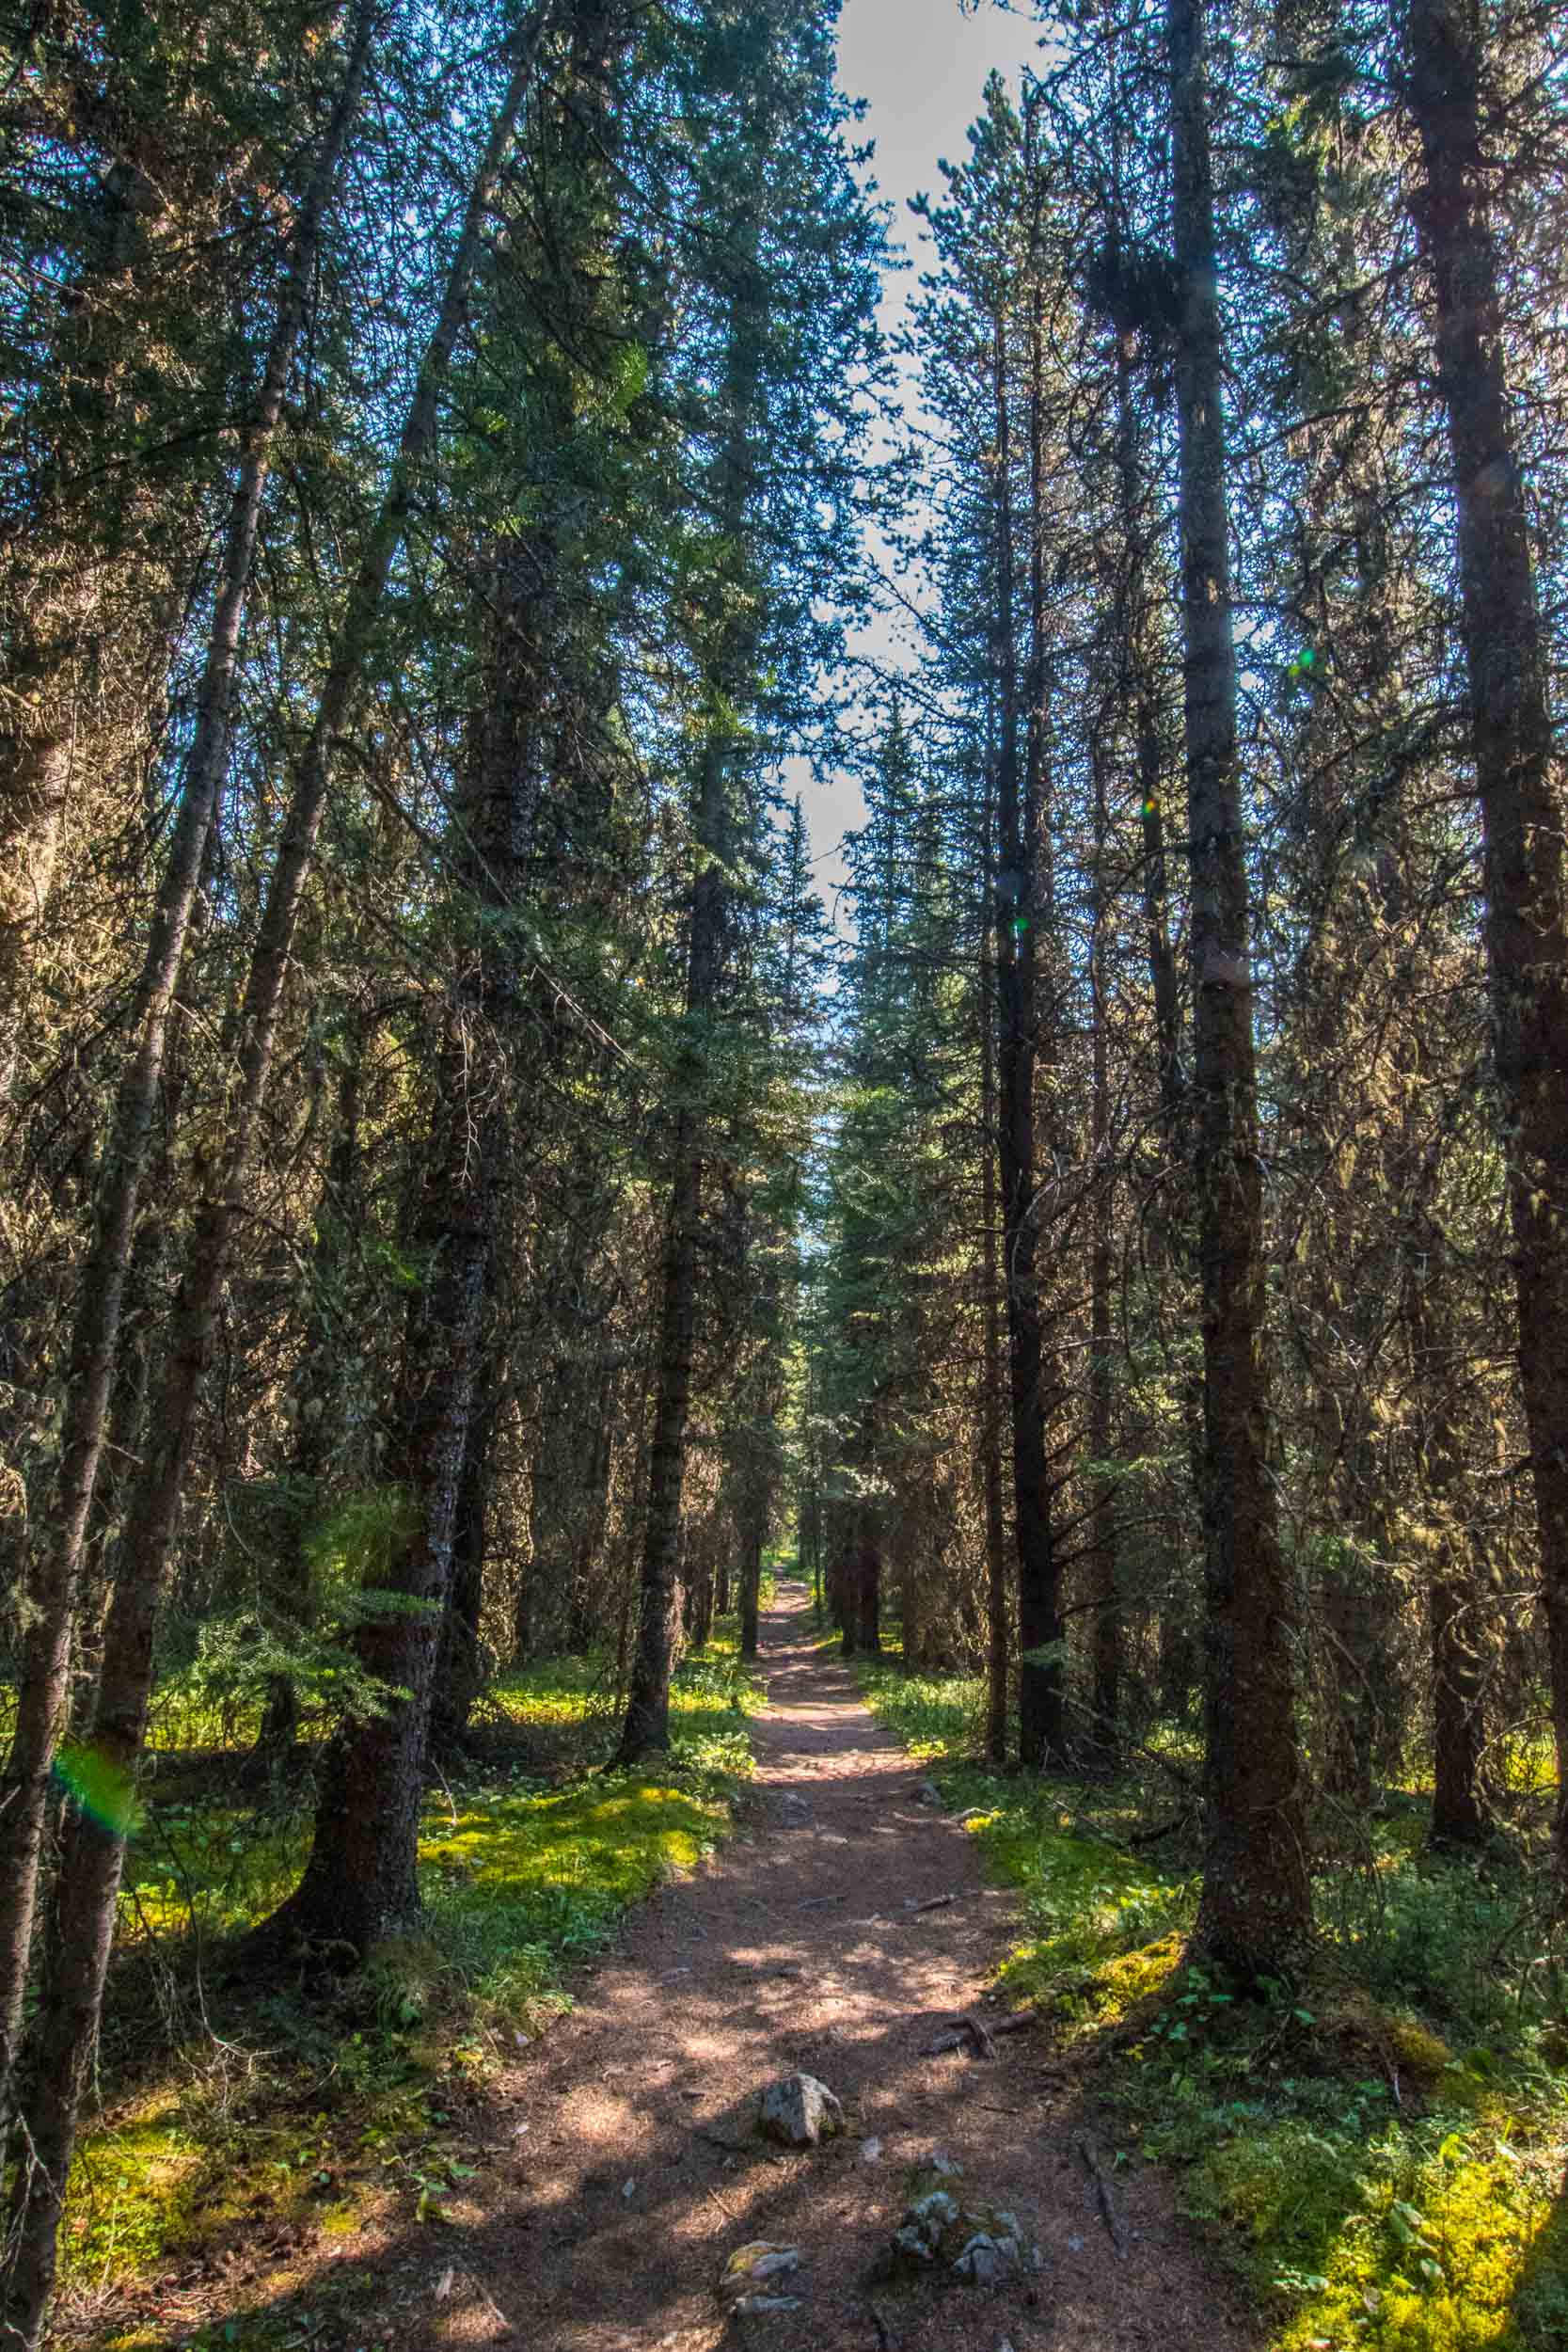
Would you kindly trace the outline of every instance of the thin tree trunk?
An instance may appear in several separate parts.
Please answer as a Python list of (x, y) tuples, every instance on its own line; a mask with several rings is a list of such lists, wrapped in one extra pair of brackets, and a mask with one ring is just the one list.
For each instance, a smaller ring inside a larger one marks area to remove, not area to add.
[(492, 1355), (481, 1367), (466, 1441), (453, 1525), (451, 1575), (441, 1631), (431, 1715), (430, 1745), (442, 1756), (458, 1756), (467, 1740), (473, 1707), (484, 1685), (482, 1639), (488, 1518), (495, 1435), (506, 1389), (501, 1368)]
[(64, 829), (72, 765), (72, 745), (69, 734), (48, 734), (21, 743), (2, 768), (7, 804), (0, 814), (0, 1104), (9, 1095), (13, 1080), (32, 945), (51, 893)]
[[(673, 1164), (662, 1267), (658, 1357), (635, 1651), (618, 1755), (624, 1764), (668, 1746), (670, 1683), (678, 1614), (679, 1531), (692, 1366), (710, 1048), (704, 1032), (719, 1000), (728, 914), (727, 857), (731, 850), (730, 776), (741, 755), (728, 714), (748, 702), (756, 624), (750, 615), (725, 631), (713, 657), (712, 699), (693, 808), (694, 876), (689, 933), (685, 1009), (689, 1034), (675, 1083), (681, 1099), (673, 1139)], [(715, 505), (738, 543), (744, 534), (756, 473), (752, 437), (760, 357), (756, 322), (739, 290), (732, 296), (726, 374), (729, 430), (716, 472)]]
[(1035, 1769), (1053, 1769), (1064, 1761), (1062, 1626), (1046, 1452), (1042, 1339), (1034, 1193), (1037, 811), (1026, 804), (1020, 778), (1013, 582), (1014, 564), (1006, 338), (1000, 310), (993, 329), (996, 469), (997, 661), (999, 669), (1000, 718), (996, 791), (998, 825), (998, 1150), (1009, 1345), (1015, 1529), (1019, 1585), (1021, 1762)]
[(1310, 1940), (1311, 1915), (1300, 1756), (1294, 1717), (1295, 1595), (1278, 1537), (1262, 1337), (1263, 1246), (1246, 875), (1236, 733), (1236, 675), (1230, 597), (1226, 434), (1202, 0), (1168, 0), (1174, 247), (1184, 304), (1177, 352), (1187, 780), (1193, 882), (1195, 1162), (1205, 1366), (1207, 1668), (1206, 1834), (1197, 1946), (1245, 1981), (1291, 1975)]
[(389, 1454), (402, 1475), (383, 1500), (398, 1516), (388, 1560), (374, 1585), (397, 1605), (368, 1616), (354, 1637), (359, 1668), (392, 1692), (378, 1714), (344, 1724), (329, 1743), (319, 1786), (312, 1849), (300, 1887), (257, 1933), (257, 1951), (296, 1943), (357, 1958), (418, 1917), (417, 1847), (430, 1712), (478, 1385), (494, 1231), (494, 1196), (505, 1148), (500, 1115), (493, 1106), (469, 1104), (469, 1074), (485, 1061), (470, 1020), (454, 1008), (437, 1082), (439, 1137), (429, 1155), (417, 1238), (420, 1259), (433, 1269), (411, 1305), (401, 1394), (393, 1415)]
[(1161, 1119), (1167, 1153), (1176, 1148), (1180, 1113), (1180, 1003), (1176, 960), (1170, 940), (1163, 804), (1164, 768), (1158, 699), (1148, 621), (1149, 592), (1129, 337), (1121, 335), (1117, 351), (1117, 473), (1123, 550), (1118, 574), (1117, 628), (1123, 694), (1132, 712), (1138, 788), (1146, 948), (1153, 1007)]
[(1441, 1171), (1440, 1143), (1426, 1155), (1403, 1246), (1403, 1304), (1418, 1418), (1418, 1441), (1424, 1505), (1437, 1541), (1425, 1583), (1433, 1707), (1432, 1843), (1439, 1848), (1468, 1848), (1482, 1842), (1489, 1830), (1481, 1780), (1484, 1742), (1481, 1597), (1461, 1517), (1465, 1481), (1465, 1449), (1455, 1401), (1463, 1371), (1443, 1324), (1447, 1243), (1434, 1211)]
[(1410, 203), (1432, 279), (1437, 374), (1453, 460), (1463, 633), (1468, 668), (1471, 735), (1484, 839), (1485, 918), (1495, 1064), (1506, 1112), (1504, 1130), (1518, 1305), (1520, 1377), (1532, 1464), (1558, 1768), (1557, 1866), (1568, 1889), (1568, 806), (1548, 703), (1546, 635), (1537, 600), (1521, 471), (1510, 417), (1496, 254), (1487, 216), (1481, 123), (1479, 18), (1456, 0), (1410, 0), (1403, 30), (1403, 94), (1419, 138), (1423, 171)]
[[(663, 1262), (659, 1348), (635, 1645), (618, 1759), (627, 1764), (669, 1745), (669, 1705), (678, 1611), (679, 1530), (694, 1340), (702, 1166), (701, 1124), (694, 1110), (683, 1109), (675, 1121), (675, 1159)], [(689, 965), (688, 1011), (696, 1012), (712, 1002), (721, 928), (721, 872), (717, 863), (704, 868), (695, 888)]]
[[(295, 1396), (296, 1436), (291, 1470), (300, 1501), (288, 1558), (279, 1567), (277, 1606), (290, 1631), (306, 1629), (311, 1617), (310, 1537), (318, 1520), (325, 1474), (341, 1433), (335, 1405), (341, 1393), (340, 1359), (345, 1349), (343, 1282), (356, 1224), (360, 1066), (368, 1037), (361, 1022), (347, 1040), (338, 1089), (337, 1123), (315, 1217), (305, 1344)], [(255, 1751), (259, 1764), (283, 1758), (296, 1739), (299, 1706), (293, 1677), (285, 1671), (272, 1678)]]
[(745, 1659), (754, 1659), (758, 1652), (760, 1590), (764, 1544), (763, 1534), (753, 1516), (747, 1532), (741, 1565), (739, 1613), (740, 1656)]
[(873, 1658), (881, 1655), (880, 1624), (881, 1544), (871, 1512), (868, 1507), (863, 1509), (855, 1556), (856, 1653)]
[[(233, 682), (253, 553), (273, 445), (305, 312), (323, 226), (363, 81), (376, 15), (370, 0), (362, 0), (337, 100), (300, 210), (261, 383), (242, 439), (193, 738), (182, 781), (180, 812), (131, 1017), (137, 1047), (121, 1079), (99, 1192), (94, 1237), (82, 1276), (66, 1384), (67, 1406), (56, 1489), (45, 1523), (29, 1596), (35, 1622), (24, 1660), (16, 1726), (0, 1801), (0, 2115), (8, 2100), (26, 1983), (49, 1777), (67, 1702), (76, 1597), (113, 1387), (119, 1323), (141, 1185), (165, 1063), (171, 1012), (218, 795), (227, 771)], [(7, 2317), (29, 2345), (40, 2326), (54, 2274), (54, 2217), (39, 2235), (30, 2233), (11, 2265)]]
[(1007, 1761), (1009, 1716), (1010, 1620), (1002, 1449), (1004, 1412), (996, 1160), (997, 1121), (993, 1017), (995, 910), (990, 836), (990, 813), (988, 802), (984, 858), (986, 872), (977, 1004), (980, 1040), (981, 1175), (983, 1320), (982, 1325), (981, 1433), (987, 1571), (987, 1758), (1001, 1769)]
[(1087, 1580), (1093, 1610), (1091, 1643), (1091, 1747), (1098, 1761), (1108, 1764), (1117, 1752), (1123, 1647), (1122, 1608), (1117, 1578), (1116, 1494), (1109, 1467), (1113, 1442), (1112, 1294), (1115, 1182), (1109, 1152), (1111, 1127), (1108, 1057), (1107, 951), (1108, 906), (1102, 871), (1109, 834), (1102, 756), (1097, 737), (1092, 752), (1095, 842), (1094, 915), (1089, 964), (1092, 1035), (1090, 1131), (1091, 1168), (1090, 1330), (1088, 1427), (1091, 1493), (1087, 1553)]

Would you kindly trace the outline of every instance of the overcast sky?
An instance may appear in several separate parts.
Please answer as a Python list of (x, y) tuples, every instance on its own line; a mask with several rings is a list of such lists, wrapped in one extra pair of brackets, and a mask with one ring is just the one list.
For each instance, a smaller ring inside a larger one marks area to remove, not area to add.
[[(927, 261), (927, 239), (906, 208), (911, 197), (939, 188), (938, 158), (959, 159), (967, 152), (966, 129), (978, 113), (985, 76), (996, 66), (1015, 80), (1019, 67), (1036, 56), (1040, 31), (1027, 0), (1018, 15), (989, 5), (968, 18), (959, 13), (958, 0), (844, 0), (839, 35), (839, 83), (847, 94), (869, 102), (860, 136), (876, 144), (870, 170), (879, 196), (893, 204), (893, 239), (910, 251), (913, 267), (889, 276), (883, 308), (883, 325), (894, 326)], [(802, 771), (799, 777), (820, 881), (830, 902), (843, 872), (835, 850), (845, 830), (856, 826), (863, 813), (858, 791), (847, 777), (819, 786)], [(879, 651), (892, 641), (879, 637)]]

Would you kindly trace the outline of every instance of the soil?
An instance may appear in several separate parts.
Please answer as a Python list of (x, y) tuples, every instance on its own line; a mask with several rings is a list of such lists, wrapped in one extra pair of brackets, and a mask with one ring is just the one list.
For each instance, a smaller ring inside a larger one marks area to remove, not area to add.
[[(1110, 2352), (1110, 2347), (1241, 2352), (1257, 2335), (1148, 2171), (1111, 2172), (1113, 2147), (1033, 2029), (997, 2039), (994, 2058), (925, 2052), (947, 2022), (966, 2012), (997, 2021), (985, 1991), (1010, 1930), (1008, 1895), (986, 1884), (972, 1842), (860, 1700), (846, 1667), (818, 1647), (804, 1591), (784, 1586), (762, 1630), (768, 1706), (755, 1726), (759, 1767), (747, 1825), (699, 1876), (668, 1887), (626, 1919), (618, 1948), (515, 2078), (515, 2153), (487, 2175), (483, 2217), (451, 2233), (423, 2342), (537, 2347), (540, 2352), (700, 2352), (725, 2344), (779, 2352)], [(878, 2282), (876, 2263), (900, 2218), (912, 2171), (937, 2148), (962, 2166), (967, 2198), (1015, 2212), (1040, 2260), (998, 2288)], [(805, 2153), (769, 2149), (753, 2131), (759, 2090), (797, 2069), (820, 2076), (845, 2104), (845, 2134)], [(725, 2318), (714, 2290), (728, 2255), (757, 2238), (800, 2249), (800, 2268), (762, 2291), (800, 2297), (798, 2310)], [(1101, 2161), (1122, 2248), (1114, 2245), (1079, 2139)]]

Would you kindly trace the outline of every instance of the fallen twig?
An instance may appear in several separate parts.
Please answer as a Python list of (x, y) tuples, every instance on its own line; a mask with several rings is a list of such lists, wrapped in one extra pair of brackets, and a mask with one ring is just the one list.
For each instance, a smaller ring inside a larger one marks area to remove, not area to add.
[(988, 2059), (996, 2057), (992, 2032), (978, 2019), (967, 2014), (957, 2019), (922, 2051), (922, 2055), (941, 2055), (968, 2045), (975, 2057)]
[(1100, 2214), (1117, 2255), (1125, 2255), (1125, 2243), (1105, 2176), (1090, 2143), (1085, 2136), (1076, 2137), (1075, 2147), (1094, 2184)]

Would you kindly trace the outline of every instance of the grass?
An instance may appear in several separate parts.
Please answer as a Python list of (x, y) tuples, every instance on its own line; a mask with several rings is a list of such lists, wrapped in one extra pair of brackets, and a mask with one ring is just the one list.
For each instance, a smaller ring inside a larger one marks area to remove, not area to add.
[(1513, 1862), (1437, 1862), (1425, 1851), (1423, 1805), (1407, 1792), (1371, 1827), (1360, 1864), (1325, 1868), (1318, 1882), (1321, 1949), (1312, 1980), (1247, 2001), (1184, 1958), (1198, 1891), (1195, 1855), (1161, 1840), (1162, 1868), (1127, 1841), (1149, 1818), (1149, 1788), (1133, 1779), (1090, 1784), (991, 1774), (979, 1764), (985, 1695), (978, 1677), (906, 1677), (891, 1664), (862, 1663), (861, 1680), (873, 1708), (931, 1773), (999, 1876), (1020, 1888), (1027, 1932), (1002, 1967), (1002, 1983), (1041, 2008), (1118, 2116), (1117, 2165), (1159, 2164), (1262, 2305), (1275, 2352), (1544, 2352), (1568, 2343), (1568, 2027), (1560, 1958), (1552, 1956), (1528, 1870)]
[[(483, 1760), (427, 1802), (420, 1854), (424, 1916), (419, 1933), (390, 1940), (353, 1979), (295, 1991), (225, 1982), (228, 1941), (269, 1914), (297, 1880), (309, 1835), (304, 1793), (275, 1795), (261, 1811), (238, 1804), (222, 1756), (247, 1733), (185, 1707), (182, 1727), (201, 1754), (168, 1752), (150, 1778), (128, 1860), (103, 2043), (104, 2111), (80, 2148), (62, 2228), (62, 2342), (133, 2345), (165, 2338), (104, 2327), (133, 2288), (175, 2262), (209, 2262), (256, 2240), (318, 2243), (355, 2235), (376, 2216), (436, 2225), (483, 2168), (472, 2117), (501, 2065), (571, 2002), (570, 1971), (602, 1946), (621, 1914), (662, 1880), (693, 1869), (723, 1834), (751, 1762), (746, 1721), (759, 1695), (728, 1631), (676, 1672), (670, 1762), (655, 1771), (610, 1771), (617, 1711), (602, 1661), (556, 1660), (507, 1677), (492, 1699)], [(272, 2343), (266, 2328), (236, 2336), (216, 2328), (211, 2343)], [(166, 1725), (184, 1705), (178, 1684), (161, 1713)]]

